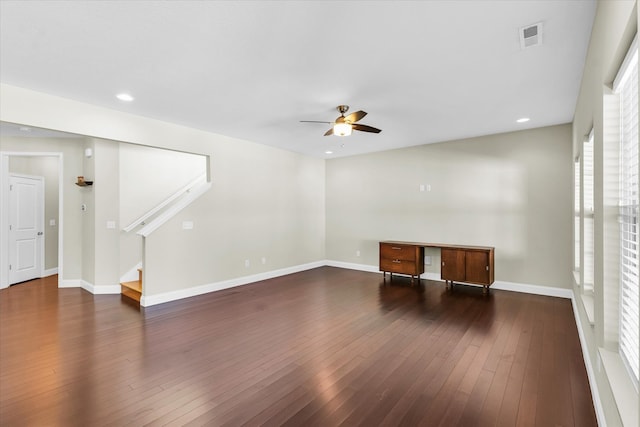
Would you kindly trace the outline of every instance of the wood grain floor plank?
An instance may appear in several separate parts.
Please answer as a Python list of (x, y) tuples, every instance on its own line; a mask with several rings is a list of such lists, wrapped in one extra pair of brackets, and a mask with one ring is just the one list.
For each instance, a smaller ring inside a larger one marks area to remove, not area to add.
[(541, 426), (556, 425), (597, 426), (570, 300), (498, 291), (483, 296), (479, 287), (458, 286), (448, 291), (441, 282), (422, 281), (418, 285), (401, 276), (384, 283), (380, 274), (325, 267), (147, 308), (134, 307), (118, 296), (92, 295), (80, 289), (57, 289), (57, 276), (17, 285), (0, 291), (0, 424), (10, 426), (36, 425), (95, 426), (147, 425), (152, 426), (214, 425), (243, 426), (355, 425), (368, 426), (432, 425), (451, 426), (496, 425)]

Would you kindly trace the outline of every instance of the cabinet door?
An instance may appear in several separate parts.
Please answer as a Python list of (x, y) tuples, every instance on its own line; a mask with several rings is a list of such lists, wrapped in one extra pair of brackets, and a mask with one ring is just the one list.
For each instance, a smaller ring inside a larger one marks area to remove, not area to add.
[(459, 282), (465, 281), (465, 251), (456, 249), (443, 248), (441, 251), (441, 280), (461, 281)]
[(466, 251), (466, 281), (470, 283), (483, 284), (490, 284), (489, 275), (490, 277), (489, 254), (490, 253), (482, 251)]

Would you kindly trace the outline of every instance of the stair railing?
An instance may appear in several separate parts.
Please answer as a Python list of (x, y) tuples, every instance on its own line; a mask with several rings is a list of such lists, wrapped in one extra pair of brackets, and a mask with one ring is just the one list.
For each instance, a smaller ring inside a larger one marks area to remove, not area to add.
[[(207, 175), (203, 174), (179, 190), (132, 222), (122, 230), (125, 232), (130, 232), (140, 226), (147, 226), (157, 220), (157, 218), (147, 223), (147, 220), (157, 214), (179, 198), (191, 194), (195, 191), (203, 187), (205, 191), (210, 187), (210, 183), (206, 181)], [(173, 206), (165, 211), (165, 212), (173, 210)], [(181, 209), (188, 205), (190, 202), (179, 208)], [(204, 192), (201, 190), (196, 198)], [(179, 211), (179, 209), (169, 217), (169, 218)], [(160, 226), (162, 224), (158, 224), (154, 229)], [(162, 214), (157, 217), (160, 218)], [(141, 234), (139, 231), (137, 234)], [(163, 224), (166, 220), (162, 222)]]

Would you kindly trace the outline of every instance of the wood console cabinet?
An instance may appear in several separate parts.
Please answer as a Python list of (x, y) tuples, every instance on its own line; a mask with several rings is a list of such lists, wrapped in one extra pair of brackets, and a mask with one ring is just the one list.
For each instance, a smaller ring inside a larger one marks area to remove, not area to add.
[(410, 275), (413, 283), (414, 276), (420, 276), (424, 271), (424, 247), (398, 242), (379, 242), (379, 261), (380, 269), (386, 279), (386, 272), (390, 272), (391, 277), (393, 273)]
[(494, 282), (494, 248), (478, 248), (460, 247), (462, 248), (443, 247), (441, 251), (441, 279), (446, 281), (447, 287), (451, 285), (455, 282), (462, 282), (483, 285), (483, 292), (487, 294), (489, 286)]
[(441, 248), (441, 279), (446, 282), (447, 287), (453, 286), (455, 282), (459, 282), (482, 285), (484, 294), (488, 292), (489, 287), (494, 281), (494, 247), (456, 245), (415, 242), (384, 241), (379, 243), (380, 247), (380, 262), (379, 267), (385, 276), (387, 272), (410, 275), (413, 281), (414, 276), (420, 276), (424, 271), (424, 247)]

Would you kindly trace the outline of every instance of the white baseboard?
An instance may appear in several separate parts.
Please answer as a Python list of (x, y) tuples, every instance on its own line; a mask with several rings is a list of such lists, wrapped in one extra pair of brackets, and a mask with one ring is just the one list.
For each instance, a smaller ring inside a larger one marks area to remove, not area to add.
[(120, 285), (94, 285), (84, 280), (80, 279), (68, 279), (59, 281), (58, 286), (60, 288), (81, 288), (93, 294), (120, 294), (121, 290)]
[[(378, 266), (352, 263), (330, 260), (324, 260), (262, 273), (232, 279), (149, 296), (143, 295), (140, 302), (142, 306), (146, 307), (221, 290), (278, 277), (319, 267), (328, 266), (370, 272), (380, 273)], [(573, 291), (569, 289), (500, 281), (496, 281), (490, 288), (495, 289), (557, 297), (573, 299)], [(94, 285), (83, 280), (65, 280), (60, 282), (59, 287), (81, 287), (91, 293), (96, 294), (117, 294), (121, 292), (120, 285)], [(429, 280), (440, 281), (440, 274), (428, 272), (421, 275), (421, 278)]]
[(41, 278), (43, 278), (48, 277), (53, 275), (58, 274), (58, 267), (54, 267), (56, 268), (47, 269), (43, 271), (42, 270)]
[[(491, 289), (495, 289), (540, 295), (558, 297), (570, 299), (574, 296), (572, 289), (551, 287), (536, 285), (517, 283), (502, 281), (496, 281), (491, 285)], [(329, 266), (371, 272), (376, 272), (380, 273), (378, 265), (368, 265), (327, 260), (325, 265)], [(423, 279), (437, 281), (441, 281), (439, 273), (427, 272), (419, 276)]]
[(93, 289), (90, 290), (83, 286), (83, 288), (96, 295), (119, 294), (121, 293), (121, 287), (119, 284), (115, 285), (92, 285), (88, 283), (86, 284)]
[(58, 285), (59, 288), (69, 288), (82, 287), (82, 280), (80, 279), (68, 279), (64, 280), (59, 280)]
[(323, 261), (318, 261), (310, 263), (281, 269), (232, 279), (198, 286), (180, 290), (149, 296), (143, 295), (141, 298), (140, 305), (146, 307), (190, 297), (230, 288), (244, 285), (256, 282), (316, 268), (327, 264)]
[(501, 281), (495, 281), (493, 285), (491, 285), (491, 289), (495, 289), (540, 295), (564, 298), (569, 299), (573, 299), (573, 293), (572, 289), (527, 284), (525, 284)]
[(589, 353), (585, 337), (584, 338), (583, 327), (580, 317), (575, 297), (572, 292), (571, 302), (579, 336), (580, 343), (589, 383), (592, 395), (592, 398), (597, 419), (599, 426), (603, 427), (607, 426), (601, 399), (599, 393), (592, 361)]
[(370, 272), (380, 273), (379, 268), (376, 264), (376, 266), (361, 264), (350, 263), (330, 260), (326, 260), (324, 265), (334, 267), (348, 269), (363, 271)]

